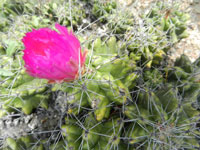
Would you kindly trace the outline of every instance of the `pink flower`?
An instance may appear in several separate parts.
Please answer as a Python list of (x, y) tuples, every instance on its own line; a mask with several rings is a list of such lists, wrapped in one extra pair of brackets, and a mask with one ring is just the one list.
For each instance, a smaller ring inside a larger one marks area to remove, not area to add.
[(26, 48), (23, 50), (24, 54), (23, 58), (25, 63), (25, 67), (27, 71), (31, 76), (41, 78), (47, 79), (54, 82), (56, 81), (60, 82), (61, 81), (71, 81), (75, 80), (78, 76), (80, 69), (83, 69), (85, 61), (86, 51), (82, 54), (79, 40), (75, 36), (71, 31), (69, 32), (65, 27), (58, 24), (54, 24), (59, 33), (55, 31), (48, 28), (43, 28), (36, 30), (34, 28), (32, 32), (28, 32), (22, 40)]

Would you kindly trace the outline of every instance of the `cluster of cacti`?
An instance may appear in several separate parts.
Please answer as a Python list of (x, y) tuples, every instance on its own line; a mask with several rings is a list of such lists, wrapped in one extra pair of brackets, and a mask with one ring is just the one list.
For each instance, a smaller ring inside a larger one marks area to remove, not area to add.
[[(144, 20), (137, 25), (136, 24), (131, 28), (129, 23), (126, 23), (127, 27), (128, 28), (123, 28), (125, 29), (126, 37), (125, 35), (126, 42), (122, 44), (122, 48), (126, 47), (130, 53), (134, 56), (141, 65), (150, 68), (151, 66), (160, 65), (161, 60), (163, 60), (163, 55), (166, 55), (169, 49), (173, 44), (177, 43), (180, 39), (185, 38), (189, 35), (188, 34), (186, 30), (187, 26), (187, 22), (189, 18), (189, 15), (179, 11), (178, 9), (176, 10), (172, 10), (165, 4), (161, 2), (158, 2), (156, 6), (148, 13), (144, 15), (143, 16)], [(128, 18), (132, 18), (134, 17), (130, 17)], [(133, 20), (132, 23), (133, 25)]]
[(1, 57), (0, 78), (1, 82), (0, 89), (0, 97), (1, 101), (3, 104), (1, 107), (0, 113), (0, 117), (5, 116), (7, 113), (12, 112), (21, 111), (21, 110), (26, 114), (30, 114), (34, 108), (38, 107), (39, 106), (43, 107), (47, 109), (48, 105), (49, 93), (45, 93), (48, 87), (47, 86), (47, 81), (34, 78), (28, 75), (23, 67), (22, 57), (19, 57), (14, 60), (13, 59), (9, 57), (3, 56), (4, 57)]
[[(133, 91), (136, 91), (133, 96), (135, 100), (133, 103), (125, 107), (125, 114), (129, 119), (133, 119), (140, 125), (135, 125), (137, 129), (133, 129), (131, 138), (136, 139), (139, 137), (144, 137), (140, 140), (136, 140), (136, 142), (144, 142), (142, 145), (149, 140), (153, 142), (146, 143), (146, 148), (155, 149), (161, 149), (192, 148), (194, 149), (199, 147), (198, 138), (197, 122), (199, 119), (198, 103), (197, 99), (199, 92), (199, 88), (200, 84), (198, 83), (196, 78), (192, 75), (194, 72), (187, 73), (186, 71), (189, 68), (193, 68), (194, 66), (189, 60), (186, 56), (182, 55), (181, 57), (177, 59), (175, 65), (179, 65), (178, 66), (162, 68), (161, 70), (155, 69), (151, 71), (149, 70), (144, 71), (143, 76), (143, 81), (140, 80), (140, 86)], [(188, 68), (184, 71), (183, 67)], [(163, 143), (161, 145), (157, 143)], [(133, 144), (135, 141), (133, 139)]]
[[(136, 144), (141, 144), (141, 147), (153, 149), (158, 148), (165, 148), (167, 149), (175, 147), (191, 147), (192, 145), (198, 147), (198, 142), (195, 138), (196, 134), (187, 133), (186, 131), (197, 132), (195, 122), (196, 124), (198, 113), (197, 108), (193, 107), (192, 102), (196, 101), (199, 91), (199, 82), (194, 82), (195, 78), (190, 79), (193, 73), (191, 69), (195, 66), (183, 55), (175, 63), (175, 67), (170, 68), (163, 66), (160, 70), (156, 69), (146, 69), (141, 76), (135, 73), (138, 69), (132, 52), (129, 57), (127, 55), (119, 57), (116, 50), (118, 49), (116, 39), (112, 37), (104, 43), (100, 39), (96, 39), (93, 46), (93, 50), (89, 56), (89, 60), (86, 64), (90, 66), (88, 70), (87, 75), (82, 78), (80, 82), (71, 87), (71, 90), (66, 89), (68, 96), (68, 113), (72, 118), (67, 118), (66, 123), (62, 127), (66, 140), (69, 144), (69, 148), (76, 149), (80, 148), (85, 149), (115, 149), (116, 147), (120, 149), (131, 149)], [(184, 78), (189, 84), (188, 91), (182, 91)], [(163, 56), (156, 54), (154, 60), (161, 61)], [(184, 101), (188, 93), (193, 100)], [(83, 116), (82, 111), (87, 115), (85, 120), (81, 120)], [(178, 136), (187, 136), (186, 138), (178, 138)], [(164, 144), (173, 141), (170, 145)], [(138, 84), (134, 81), (138, 78)], [(91, 109), (93, 113), (87, 113)], [(179, 144), (180, 140), (185, 143)], [(138, 88), (134, 88), (136, 83)], [(161, 141), (162, 146), (158, 146)], [(130, 92), (131, 88), (134, 92)], [(78, 141), (74, 145), (74, 141)], [(78, 117), (73, 118), (74, 115)], [(89, 116), (90, 121), (87, 120)]]
[(84, 7), (84, 3), (79, 2), (81, 1), (74, 0), (69, 3), (64, 3), (65, 7), (64, 9), (59, 9), (60, 5), (61, 6), (60, 2), (49, 3), (44, 5), (45, 9), (42, 9), (45, 11), (41, 13), (43, 14), (48, 18), (53, 21), (60, 22), (58, 23), (62, 24), (66, 26), (70, 26), (73, 27), (77, 29), (78, 25), (81, 25), (84, 18), (86, 18), (86, 12)]
[(171, 43), (173, 44), (177, 42), (179, 40), (188, 36), (188, 34), (186, 30), (187, 28), (186, 22), (188, 21), (189, 17), (189, 15), (179, 11), (177, 7), (171, 8), (169, 7), (165, 4), (161, 2), (159, 2), (158, 4), (157, 2), (157, 7), (153, 8), (150, 13), (148, 13), (145, 17), (147, 22), (152, 23), (156, 28), (165, 32), (168, 39), (170, 39)]
[(48, 150), (65, 150), (66, 148), (66, 143), (65, 145), (64, 141), (61, 141), (57, 143), (49, 145), (45, 143), (47, 143), (47, 140), (44, 140), (39, 142), (30, 135), (28, 136), (23, 136), (17, 139), (11, 138), (7, 138), (5, 143), (4, 146), (5, 148), (3, 150), (31, 150), (29, 149), (34, 150), (46, 150), (47, 146), (48, 148)]
[[(0, 11), (1, 9), (0, 16), (1, 20), (2, 20), (0, 24), (0, 30), (4, 32), (0, 34), (2, 38), (0, 40), (1, 43), (0, 54), (2, 50), (2, 52), (5, 53), (5, 51), (11, 51), (6, 49), (11, 45), (13, 52), (12, 54), (23, 48), (19, 38), (21, 39), (24, 35), (25, 32), (30, 31), (34, 28), (35, 29), (36, 29), (48, 26), (52, 24), (52, 22), (57, 22), (61, 24), (77, 30), (78, 27), (82, 25), (82, 21), (86, 18), (85, 3), (81, 2), (77, 0), (70, 2), (72, 3), (62, 1), (48, 2), (42, 2), (38, 3), (38, 1), (32, 1), (24, 3), (24, 2), (17, 0), (5, 0), (0, 3)], [(14, 32), (14, 34), (10, 35), (6, 34), (10, 29), (10, 32)], [(9, 42), (12, 41), (14, 42)]]
[[(2, 50), (0, 73), (0, 100), (1, 104), (0, 113), (0, 118), (11, 112), (15, 113), (21, 111), (27, 115), (40, 106), (47, 109), (49, 100), (54, 98), (52, 95), (59, 97), (59, 91), (65, 94), (64, 100), (67, 105), (66, 110), (62, 116), (59, 126), (61, 137), (54, 141), (47, 139), (39, 140), (33, 136), (23, 136), (16, 139), (8, 137), (4, 142), (2, 150), (22, 150), (20, 149), (51, 150), (116, 150), (125, 150), (142, 149), (146, 150), (163, 149), (198, 149), (199, 145), (198, 141), (199, 135), (198, 126), (200, 102), (198, 101), (200, 88), (199, 77), (200, 58), (192, 64), (187, 57), (183, 55), (175, 61), (174, 66), (170, 66), (162, 61), (166, 58), (169, 43), (174, 44), (180, 39), (186, 37), (186, 23), (188, 16), (177, 10), (170, 10), (160, 3), (149, 13), (145, 17), (143, 27), (133, 27), (134, 19), (130, 17), (126, 19), (115, 28), (116, 20), (110, 22), (108, 17), (116, 16), (116, 1), (104, 2), (85, 0), (74, 0), (62, 4), (66, 4), (66, 10), (59, 10), (60, 3), (48, 3), (41, 7), (45, 9), (39, 9), (39, 5), (35, 7), (34, 15), (24, 22), (31, 27), (39, 28), (54, 21), (66, 26), (79, 27), (87, 14), (83, 8), (88, 4), (91, 8), (91, 13), (89, 17), (94, 16), (103, 23), (108, 23), (108, 27), (115, 33), (120, 34), (128, 34), (122, 36), (126, 38), (122, 43), (121, 36), (98, 37), (86, 46), (88, 50), (85, 66), (79, 73), (79, 78), (73, 82), (67, 83), (56, 83), (48, 84), (47, 80), (30, 77), (25, 71), (20, 53), (16, 55), (11, 44), (11, 52), (0, 46), (0, 55)], [(15, 13), (17, 15), (33, 11), (27, 6), (21, 6), (25, 3), (21, 3), (17, 8), (18, 12), (13, 11), (11, 6), (4, 5), (6, 8), (4, 15), (9, 15)], [(66, 13), (63, 17), (60, 12)], [(40, 17), (43, 18), (41, 24)]]
[[(131, 30), (135, 23), (136, 22), (133, 15), (131, 15), (128, 13), (119, 13), (119, 11), (116, 15), (116, 13), (109, 15), (109, 19), (107, 20), (109, 20), (107, 25), (108, 27), (112, 32), (112, 33), (120, 35), (124, 37), (124, 34), (130, 31), (131, 31)], [(128, 18), (124, 20), (122, 18)], [(117, 9), (116, 12), (118, 11)]]
[(100, 38), (96, 39), (94, 43), (94, 52), (90, 51), (87, 58), (88, 59), (86, 65), (88, 67), (86, 70), (87, 74), (79, 81), (67, 89), (63, 90), (63, 87), (56, 85), (52, 88), (53, 91), (58, 90), (62, 90), (67, 93), (69, 98), (68, 105), (69, 103), (68, 114), (77, 114), (85, 107), (89, 107), (95, 110), (95, 116), (98, 121), (100, 121), (105, 118), (109, 117), (111, 106), (107, 107), (110, 104), (115, 103), (119, 105), (123, 105), (127, 100), (131, 98), (128, 88), (134, 86), (133, 83), (136, 78), (137, 78), (137, 74), (133, 72), (136, 67), (135, 61), (130, 59), (127, 55), (121, 58), (117, 56), (117, 42), (115, 37), (111, 37), (107, 42), (103, 43)]
[(105, 23), (108, 21), (108, 19), (107, 21), (109, 15), (112, 14), (113, 10), (116, 9), (116, 1), (110, 0), (112, 1), (101, 1), (95, 0), (90, 2), (93, 4), (92, 9), (92, 14), (96, 17), (94, 18), (99, 19), (100, 22)]
[[(62, 127), (64, 137), (68, 144), (69, 149), (122, 149), (131, 149), (141, 147), (144, 149), (163, 149), (186, 148), (198, 148), (197, 134), (198, 132), (196, 124), (198, 119), (199, 111), (193, 105), (197, 98), (199, 91), (199, 83), (197, 82), (189, 81), (190, 74), (187, 79), (190, 84), (188, 91), (182, 92), (183, 86), (177, 86), (178, 79), (171, 79), (171, 77), (176, 76), (177, 72), (172, 72), (178, 67), (165, 68), (161, 71), (155, 69), (153, 70), (144, 70), (144, 77), (137, 75), (132, 76), (131, 72), (136, 71), (135, 63), (132, 63), (131, 57), (126, 57), (114, 59), (120, 61), (126, 58), (130, 61), (126, 64), (133, 64), (131, 67), (120, 62), (120, 66), (115, 66), (115, 63), (109, 62), (106, 70), (103, 65), (106, 59), (99, 61), (97, 66), (88, 70), (88, 76), (83, 77), (81, 81), (70, 90), (66, 90), (68, 97), (68, 108), (67, 112), (69, 116), (66, 120), (66, 123)], [(93, 58), (99, 57), (94, 55), (98, 53), (94, 47)], [(193, 100), (185, 100), (188, 94)], [(133, 87), (127, 85), (126, 81), (128, 81)], [(109, 44), (102, 44), (102, 51), (103, 47)], [(111, 71), (115, 67), (115, 74)], [(187, 61), (181, 60), (185, 63), (191, 63)], [(101, 54), (107, 54), (107, 52), (101, 52)], [(129, 75), (133, 77), (131, 82)], [(91, 60), (91, 64), (96, 63)], [(192, 63), (188, 65), (192, 68)], [(124, 77), (125, 78), (119, 78), (119, 76)], [(137, 87), (133, 85), (137, 83)], [(107, 57), (107, 62), (110, 61)], [(123, 76), (119, 73), (124, 73)], [(104, 69), (100, 70), (102, 66)], [(137, 79), (138, 83), (134, 80)], [(181, 59), (186, 56), (182, 56)], [(107, 73), (107, 79), (105, 78)], [(195, 97), (191, 97), (193, 94)], [(131, 88), (133, 92), (130, 91)]]

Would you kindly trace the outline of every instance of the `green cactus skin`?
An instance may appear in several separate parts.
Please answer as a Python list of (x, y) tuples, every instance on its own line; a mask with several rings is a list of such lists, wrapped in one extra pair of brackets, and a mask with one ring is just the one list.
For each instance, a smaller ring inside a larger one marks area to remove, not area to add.
[(106, 2), (101, 1), (103, 2), (96, 0), (94, 0), (93, 3), (92, 14), (97, 18), (102, 17), (99, 21), (103, 23), (106, 23), (107, 22), (107, 18), (108, 14), (112, 14), (113, 10), (117, 9), (116, 8), (116, 1), (112, 1), (114, 0)]
[(186, 79), (191, 75), (186, 72), (180, 67), (174, 66), (176, 67), (171, 68), (171, 70), (169, 70), (168, 75), (171, 81), (172, 80), (181, 80), (179, 79), (184, 80)]
[(27, 149), (31, 149), (33, 145), (34, 140), (33, 137), (29, 136), (23, 136), (17, 139), (9, 138), (6, 139), (6, 147), (2, 149), (5, 150), (7, 149), (12, 150), (16, 150)]
[(124, 124), (123, 120), (120, 118), (113, 118), (113, 119), (107, 122), (106, 122), (103, 124), (104, 128), (101, 132), (103, 133), (101, 134), (105, 134), (105, 137), (100, 137), (104, 139), (101, 140), (104, 141), (105, 144), (102, 146), (105, 147), (107, 150), (108, 148), (113, 149), (119, 146), (120, 142), (120, 136), (122, 132), (122, 127), (123, 129)]
[[(111, 149), (120, 148), (119, 144), (125, 145), (130, 144), (130, 149), (134, 147), (134, 145), (153, 138), (149, 135), (154, 134), (156, 135), (152, 137), (162, 142), (167, 143), (171, 141), (165, 137), (169, 136), (172, 140), (173, 136), (179, 136), (179, 133), (176, 133), (175, 128), (181, 128), (180, 132), (184, 132), (193, 128), (189, 125), (190, 119), (193, 118), (196, 120), (199, 113), (196, 109), (192, 107), (192, 102), (196, 100), (184, 100), (187, 92), (193, 94), (192, 91), (199, 93), (198, 86), (191, 88), (192, 87), (185, 88), (185, 94), (182, 94), (183, 101), (180, 101), (180, 97), (179, 93), (182, 89), (181, 85), (174, 89), (174, 84), (179, 84), (177, 78), (172, 78), (157, 70), (152, 71), (146, 70), (144, 78), (145, 84), (154, 75), (155, 79), (159, 79), (154, 85), (146, 84), (145, 91), (139, 91), (136, 102), (133, 104), (129, 104), (127, 100), (123, 102), (123, 95), (118, 102), (113, 94), (120, 95), (114, 92), (109, 93), (110, 90), (117, 90), (120, 86), (124, 91), (125, 98), (130, 98), (129, 89), (124, 87), (123, 80), (115, 80), (114, 76), (109, 75), (104, 72), (98, 72), (94, 75), (92, 80), (87, 80), (86, 85), (88, 92), (88, 97), (86, 98), (90, 106), (94, 112), (90, 112), (83, 123), (86, 129), (81, 129), (79, 126), (79, 137), (83, 142), (78, 142), (77, 147), (85, 149)], [(129, 120), (128, 123), (123, 123), (122, 118), (118, 118), (112, 115), (114, 113), (112, 109), (109, 108), (110, 103), (114, 103), (113, 102), (122, 108), (124, 117)], [(144, 144), (144, 149), (151, 147), (155, 147), (160, 148), (157, 144), (152, 141), (148, 146)], [(169, 122), (163, 127), (162, 132), (155, 126), (161, 126), (162, 122)], [(191, 75), (186, 72), (187, 76), (180, 75), (180, 78), (186, 79)], [(93, 103), (93, 99), (101, 99), (94, 107)], [(171, 69), (178, 69), (185, 73), (181, 67), (176, 66)], [(156, 84), (160, 84), (160, 87), (153, 91), (150, 89), (156, 87)], [(127, 129), (134, 127), (132, 126), (136, 126), (131, 132)], [(121, 140), (124, 136), (126, 140), (128, 136), (128, 141)], [(195, 78), (191, 78), (190, 82), (194, 82)], [(185, 137), (184, 141), (189, 141), (191, 140)], [(161, 147), (169, 148), (166, 144)], [(170, 83), (165, 83), (167, 79)], [(69, 130), (71, 128), (66, 126)], [(191, 84), (193, 87), (195, 84)], [(90, 92), (94, 90), (94, 93)], [(183, 128), (183, 124), (186, 124)], [(70, 140), (66, 140), (70, 143)], [(92, 125), (94, 128), (91, 129)], [(168, 70), (168, 68), (163, 70)], [(79, 113), (74, 114), (78, 115)], [(97, 127), (95, 127), (96, 123)]]
[(15, 140), (11, 138), (7, 138), (6, 141), (9, 146), (9, 148), (11, 148), (13, 150), (20, 150), (20, 148)]
[(91, 112), (86, 118), (84, 122), (84, 126), (85, 128), (82, 133), (82, 145), (83, 149), (91, 149), (95, 146), (98, 141), (100, 137), (99, 133), (100, 133), (101, 128), (101, 124), (100, 126), (96, 125), (97, 123), (97, 122), (93, 114)]
[(65, 145), (64, 141), (59, 141), (58, 143), (54, 144), (53, 144), (50, 146), (50, 150), (56, 150), (54, 149), (59, 150), (65, 150), (66, 144)]
[(109, 101), (106, 97), (104, 98), (100, 96), (98, 96), (100, 97), (95, 99), (98, 99), (96, 100), (101, 102), (98, 102), (98, 103), (97, 108), (94, 113), (96, 117), (96, 120), (99, 121), (100, 121), (105, 118), (108, 118), (109, 117), (108, 113), (109, 114), (111, 107), (109, 107)]
[(27, 136), (25, 137), (21, 137), (20, 140), (24, 143), (27, 148), (31, 147), (31, 143), (33, 142), (33, 138), (31, 136)]
[(65, 138), (67, 142), (67, 147), (73, 149), (78, 149), (78, 146), (79, 148), (81, 142), (80, 138), (82, 133), (82, 129), (76, 124), (76, 120), (72, 119), (70, 119), (66, 118), (65, 121), (66, 119), (66, 124), (64, 125), (62, 125), (62, 133)]
[[(66, 146), (67, 145), (63, 142), (65, 141), (60, 141), (55, 144), (52, 144), (48, 147), (43, 145), (45, 145), (44, 143), (48, 140), (46, 139), (45, 141), (41, 141), (38, 143), (37, 139), (35, 139), (31, 136), (24, 136), (22, 137), (17, 139), (9, 138), (6, 139), (6, 144), (7, 146), (2, 149), (5, 150), (19, 150), (23, 149), (30, 150), (28, 149), (37, 150), (55, 150), (53, 149), (60, 150), (65, 150)], [(78, 149), (77, 146), (76, 149)], [(36, 143), (38, 144), (35, 144)]]
[(162, 50), (157, 50), (153, 57), (153, 62), (151, 63), (158, 65), (163, 59), (166, 55), (166, 53)]
[(177, 110), (179, 102), (177, 95), (178, 97), (178, 89), (174, 89), (170, 87), (170, 85), (168, 85), (168, 86), (163, 89), (158, 90), (158, 92), (156, 92), (156, 94), (158, 97), (161, 103), (163, 108), (168, 114), (174, 112), (176, 108)]
[(134, 124), (130, 124), (127, 130), (129, 131), (128, 134), (129, 135), (125, 135), (129, 138), (129, 143), (132, 144), (134, 144), (142, 141), (146, 138), (147, 132), (148, 131), (146, 131), (141, 127), (139, 125), (132, 123)]
[[(48, 104), (49, 94), (44, 94), (45, 91), (48, 90), (47, 84), (48, 80), (35, 79), (27, 74), (24, 68), (20, 67), (20, 63), (24, 64), (23, 63), (13, 59), (9, 57), (4, 57), (3, 59), (5, 60), (2, 65), (2, 69), (6, 69), (7, 67), (7, 63), (12, 63), (12, 69), (11, 73), (7, 74), (2, 74), (1, 77), (4, 78), (9, 75), (9, 79), (8, 80), (4, 80), (4, 83), (0, 86), (1, 90), (0, 92), (1, 98), (1, 102), (2, 100), (4, 104), (2, 106), (3, 110), (0, 112), (2, 112), (0, 116), (3, 117), (6, 113), (4, 112), (11, 112), (15, 111), (13, 107), (22, 109), (22, 111), (26, 114), (30, 114), (35, 107), (36, 109), (39, 105), (40, 106), (46, 109), (48, 108)], [(16, 74), (15, 70), (21, 70)]]
[(126, 116), (130, 119), (136, 120), (134, 121), (137, 122), (140, 124), (145, 124), (145, 121), (148, 120), (149, 120), (150, 115), (148, 111), (148, 110), (141, 108), (139, 108), (134, 105), (130, 105), (126, 107), (125, 106), (125, 110), (124, 112)]
[(182, 56), (181, 54), (181, 57), (176, 59), (175, 64), (175, 66), (181, 67), (184, 71), (188, 73), (192, 73), (193, 71), (193, 66), (191, 62), (187, 56), (183, 54)]

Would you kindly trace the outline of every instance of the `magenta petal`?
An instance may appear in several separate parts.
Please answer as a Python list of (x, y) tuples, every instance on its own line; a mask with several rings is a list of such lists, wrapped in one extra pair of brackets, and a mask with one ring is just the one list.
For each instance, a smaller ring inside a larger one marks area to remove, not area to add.
[(58, 29), (59, 33), (55, 31), (48, 28), (43, 28), (36, 30), (34, 28), (32, 32), (28, 32), (22, 40), (25, 46), (23, 59), (25, 63), (25, 67), (27, 71), (30, 75), (38, 78), (42, 78), (50, 80), (59, 81), (65, 80), (66, 81), (70, 81), (74, 80), (77, 76), (79, 70), (79, 66), (83, 67), (85, 62), (85, 54), (82, 54), (79, 40), (76, 37), (72, 32), (68, 32), (67, 28), (58, 24), (54, 25)]
[(79, 50), (80, 48), (80, 42), (79, 41), (72, 32), (69, 33), (67, 29), (66, 27), (65, 29), (65, 27), (58, 24), (55, 25), (55, 26), (61, 34), (62, 35), (64, 35), (64, 37), (67, 41), (71, 41), (71, 45), (75, 50)]

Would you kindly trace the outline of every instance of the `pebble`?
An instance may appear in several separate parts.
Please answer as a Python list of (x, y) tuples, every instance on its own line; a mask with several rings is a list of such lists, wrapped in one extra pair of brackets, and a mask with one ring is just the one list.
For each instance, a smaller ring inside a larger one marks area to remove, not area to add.
[(36, 119), (31, 120), (31, 121), (28, 125), (28, 127), (32, 130), (34, 130), (37, 126), (39, 124), (36, 118), (38, 117), (34, 118)]
[(0, 129), (3, 129), (4, 128), (4, 124), (3, 120), (0, 120)]
[(14, 126), (17, 126), (19, 123), (19, 119), (18, 118), (13, 121)]

